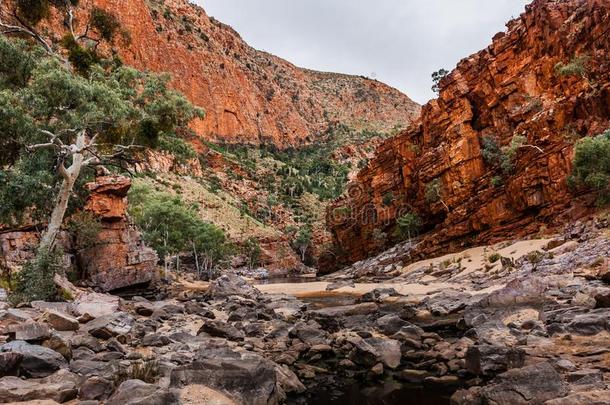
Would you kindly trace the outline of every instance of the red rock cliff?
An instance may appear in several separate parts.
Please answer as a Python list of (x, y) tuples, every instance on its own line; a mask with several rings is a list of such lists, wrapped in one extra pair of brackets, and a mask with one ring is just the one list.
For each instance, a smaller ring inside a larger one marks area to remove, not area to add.
[[(427, 235), (419, 251), (432, 254), (466, 245), (484, 242), (495, 238), (536, 232), (541, 224), (551, 223), (575, 204), (566, 183), (571, 167), (574, 138), (597, 134), (610, 127), (610, 0), (573, 0), (567, 1), (535, 0), (523, 15), (507, 24), (508, 32), (497, 34), (488, 48), (461, 61), (453, 72), (442, 81), (440, 97), (424, 106), (420, 123), (384, 143), (368, 166), (360, 172), (348, 195), (334, 204), (328, 212), (328, 222), (342, 260), (349, 262), (357, 261), (394, 242), (391, 237), (396, 217), (412, 209), (422, 217)], [(482, 138), (495, 137), (500, 145), (509, 145), (515, 136), (526, 136), (528, 146), (519, 148), (513, 162), (514, 170), (505, 176), (482, 157)], [(586, 77), (557, 75), (555, 66), (586, 55)], [(439, 182), (442, 201), (427, 202), (426, 191), (434, 181)]]
[[(193, 124), (194, 129), (207, 139), (225, 142), (250, 143), (273, 143), (278, 147), (292, 146), (311, 141), (336, 121), (358, 128), (389, 130), (398, 125), (406, 128), (419, 114), (421, 107), (399, 91), (379, 82), (355, 76), (318, 72), (299, 68), (284, 60), (251, 47), (230, 27), (208, 16), (203, 9), (184, 0), (82, 0), (77, 10), (77, 32), (84, 31), (87, 12), (94, 4), (117, 15), (123, 27), (129, 34), (129, 42), (115, 45), (116, 50), (125, 62), (141, 70), (171, 73), (175, 87), (188, 96), (191, 101), (206, 110), (206, 118)], [(65, 28), (56, 15), (51, 25), (57, 41), (63, 36)]]

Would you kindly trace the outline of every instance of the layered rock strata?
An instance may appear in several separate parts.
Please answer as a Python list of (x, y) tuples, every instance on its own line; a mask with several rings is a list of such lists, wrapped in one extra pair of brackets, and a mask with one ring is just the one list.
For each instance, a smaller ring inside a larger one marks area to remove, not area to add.
[[(535, 0), (523, 15), (507, 24), (508, 30), (495, 36), (489, 47), (463, 60), (441, 83), (440, 97), (423, 107), (421, 122), (381, 145), (376, 156), (359, 174), (345, 197), (335, 202), (328, 211), (328, 224), (333, 233), (338, 252), (345, 263), (360, 260), (392, 243), (396, 217), (410, 211), (416, 211), (423, 219), (425, 232), (430, 232), (425, 244), (420, 245), (421, 252), (430, 254), (508, 236), (532, 234), (543, 225), (560, 223), (560, 215), (571, 209), (576, 215), (582, 206), (569, 191), (566, 180), (570, 173), (574, 142), (580, 137), (598, 134), (610, 127), (610, 64), (607, 55), (610, 44), (610, 4), (606, 1), (567, 1)], [(498, 159), (485, 159), (485, 141), (490, 140), (506, 150), (517, 139), (521, 139), (510, 162), (512, 170), (502, 171)], [(579, 74), (559, 74), (557, 63), (578, 67)]]

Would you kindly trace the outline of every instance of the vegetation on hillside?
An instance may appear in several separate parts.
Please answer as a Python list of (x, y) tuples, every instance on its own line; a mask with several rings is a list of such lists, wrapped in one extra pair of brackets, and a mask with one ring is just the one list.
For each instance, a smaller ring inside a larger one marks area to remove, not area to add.
[(143, 233), (144, 240), (153, 248), (164, 262), (167, 270), (170, 260), (174, 260), (176, 269), (180, 271), (180, 254), (187, 252), (193, 256), (197, 273), (202, 276), (210, 277), (213, 271), (223, 266), (233, 251), (233, 247), (228, 241), (223, 231), (213, 224), (201, 220), (195, 208), (187, 205), (178, 197), (170, 194), (157, 192), (146, 186), (135, 184), (129, 192), (129, 213)]
[(594, 190), (598, 196), (598, 205), (605, 205), (610, 203), (610, 129), (606, 132), (594, 137), (587, 137), (580, 140), (576, 143), (573, 164), (573, 172), (568, 180), (571, 187), (583, 187)]
[[(168, 88), (169, 78), (141, 72), (124, 66), (115, 58), (104, 58), (98, 51), (98, 45), (103, 42), (111, 43), (120, 32), (118, 18), (103, 9), (93, 9), (89, 17), (87, 31), (81, 35), (75, 32), (72, 19), (76, 2), (67, 2), (18, 0), (16, 4), (14, 25), (0, 20), (3, 34), (0, 39), (0, 146), (3, 150), (0, 165), (0, 223), (16, 225), (26, 218), (37, 220), (48, 219), (35, 259), (26, 265), (14, 288), (16, 296), (23, 300), (53, 298), (35, 290), (40, 286), (52, 285), (52, 276), (61, 266), (52, 265), (57, 251), (55, 242), (65, 216), (79, 207), (83, 203), (85, 192), (82, 185), (92, 178), (93, 168), (103, 165), (123, 170), (132, 162), (132, 152), (143, 146), (157, 146), (161, 137), (176, 137), (185, 130), (188, 123), (203, 112), (190, 104), (184, 96)], [(66, 15), (67, 33), (57, 50), (36, 26), (50, 14), (51, 7)], [(18, 38), (8, 38), (8, 34), (17, 34)], [(28, 296), (19, 292), (33, 292)]]

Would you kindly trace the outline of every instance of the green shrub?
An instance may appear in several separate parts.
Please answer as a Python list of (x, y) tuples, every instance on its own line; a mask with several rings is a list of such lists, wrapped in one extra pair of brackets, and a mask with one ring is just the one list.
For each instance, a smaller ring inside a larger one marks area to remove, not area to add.
[(17, 273), (14, 282), (14, 288), (10, 295), (10, 301), (15, 305), (21, 303), (27, 303), (38, 300), (47, 301), (54, 301), (58, 299), (58, 295), (57, 288), (53, 280), (55, 274), (64, 274), (63, 261), (63, 253), (58, 249), (51, 251), (43, 250), (38, 252), (36, 257), (25, 265), (21, 271)]
[(30, 23), (30, 24), (35, 25), (41, 21), (49, 16), (50, 8), (50, 4), (49, 0), (17, 0), (16, 5), (18, 14)]
[(89, 21), (90, 26), (98, 32), (102, 39), (108, 41), (112, 41), (112, 40), (120, 28), (120, 24), (118, 19), (114, 14), (107, 11), (98, 7), (94, 7), (91, 11)]
[(510, 174), (514, 169), (514, 165), (513, 163), (518, 151), (525, 143), (527, 139), (522, 135), (515, 135), (512, 139), (510, 144), (505, 147), (501, 147), (497, 138), (493, 136), (484, 136), (481, 140), (481, 154), (485, 163), (492, 168), (499, 169), (506, 175)]
[(382, 198), (382, 201), (385, 206), (391, 206), (394, 200), (394, 197), (393, 193), (389, 192), (387, 193), (385, 193)]
[(73, 215), (68, 222), (68, 230), (76, 241), (76, 249), (87, 249), (92, 247), (99, 241), (99, 234), (102, 229), (99, 218), (93, 213), (83, 211)]
[(14, 41), (0, 41), (0, 59), (2, 62), (0, 65), (0, 88), (6, 87), (11, 88), (25, 86), (30, 78), (33, 70), (36, 64), (35, 59), (35, 55), (27, 51), (28, 46), (27, 42), (19, 40)]
[(494, 176), (491, 180), (491, 185), (496, 188), (497, 188), (502, 186), (504, 182), (502, 177), (500, 176)]
[(595, 137), (589, 137), (581, 139), (576, 143), (573, 161), (573, 171), (568, 183), (574, 187), (585, 187), (595, 190), (598, 195), (598, 203), (601, 205), (607, 204), (610, 199), (609, 185), (610, 177), (610, 130), (602, 134)]
[(501, 260), (502, 257), (500, 253), (496, 252), (495, 252), (488, 256), (488, 261), (493, 264), (500, 260)]
[(441, 200), (442, 192), (442, 181), (438, 178), (437, 178), (427, 184), (425, 188), (425, 198), (428, 203), (433, 203), (437, 202)]
[(560, 62), (555, 65), (555, 71), (558, 76), (576, 76), (585, 77), (587, 72), (587, 66), (589, 59), (588, 55), (574, 56), (567, 64)]
[(440, 69), (440, 70), (433, 72), (432, 75), (433, 85), (431, 89), (436, 93), (438, 94), (440, 91), (440, 83), (450, 72), (445, 69)]
[(164, 193), (155, 192), (146, 186), (134, 185), (129, 194), (129, 213), (142, 231), (144, 240), (158, 253), (159, 257), (167, 262), (169, 258), (182, 253), (191, 253), (204, 268), (209, 271), (222, 265), (232, 253), (232, 246), (221, 229), (210, 223), (201, 220), (194, 208), (186, 206), (179, 197)]
[(184, 163), (189, 160), (197, 157), (196, 151), (183, 139), (176, 136), (172, 136), (164, 134), (160, 134), (158, 141), (158, 149), (171, 153), (176, 159), (178, 163)]
[(62, 40), (62, 44), (68, 52), (68, 59), (78, 73), (84, 76), (88, 75), (93, 65), (100, 63), (101, 59), (95, 50), (81, 46), (78, 42), (76, 42), (72, 36), (68, 34)]
[(396, 236), (401, 239), (407, 238), (410, 240), (412, 236), (418, 233), (423, 224), (422, 220), (417, 214), (413, 212), (409, 212), (397, 218)]
[(486, 164), (491, 167), (497, 167), (501, 161), (503, 157), (503, 153), (499, 143), (496, 137), (492, 136), (483, 136), (481, 139), (481, 154), (485, 163)]
[(248, 265), (250, 269), (260, 266), (260, 259), (262, 254), (262, 250), (259, 243), (257, 239), (253, 237), (249, 237), (244, 243), (242, 248), (242, 252), (246, 257), (248, 261)]
[(544, 259), (544, 255), (542, 252), (538, 251), (531, 251), (526, 257), (526, 258), (530, 263), (535, 265), (539, 263)]

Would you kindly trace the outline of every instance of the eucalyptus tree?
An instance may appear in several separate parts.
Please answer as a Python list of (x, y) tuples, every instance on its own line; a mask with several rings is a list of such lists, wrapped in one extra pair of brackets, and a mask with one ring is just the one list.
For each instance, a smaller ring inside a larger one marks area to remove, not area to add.
[(88, 168), (107, 164), (120, 166), (129, 161), (133, 151), (138, 147), (154, 145), (160, 135), (185, 130), (192, 119), (204, 112), (192, 106), (184, 96), (168, 88), (169, 77), (143, 73), (114, 62), (104, 61), (90, 66), (86, 75), (79, 74), (59, 57), (27, 41), (13, 40), (0, 36), (0, 59), (11, 60), (18, 70), (0, 69), (0, 145), (6, 146), (11, 155), (3, 156), (0, 193), (0, 218), (5, 222), (18, 222), (22, 213), (33, 210), (38, 215), (46, 212), (49, 216), (48, 225), (42, 236), (41, 249), (52, 248), (73, 194), (84, 171)]

